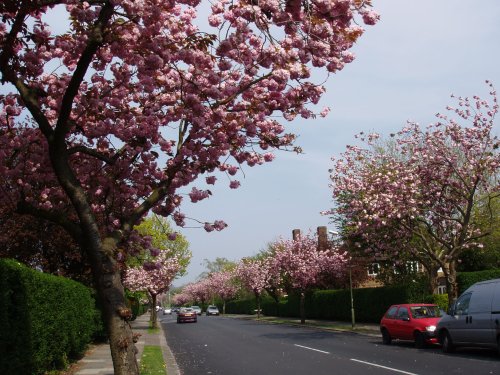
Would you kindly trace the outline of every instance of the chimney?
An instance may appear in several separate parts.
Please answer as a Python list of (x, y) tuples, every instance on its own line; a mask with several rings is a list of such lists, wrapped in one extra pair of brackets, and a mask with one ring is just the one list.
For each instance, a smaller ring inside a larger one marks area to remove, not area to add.
[(292, 230), (292, 238), (295, 242), (300, 236), (300, 229), (296, 229)]
[(318, 243), (317, 251), (324, 251), (328, 249), (329, 247), (328, 243), (327, 228), (326, 226), (319, 226), (321, 227), (317, 227)]

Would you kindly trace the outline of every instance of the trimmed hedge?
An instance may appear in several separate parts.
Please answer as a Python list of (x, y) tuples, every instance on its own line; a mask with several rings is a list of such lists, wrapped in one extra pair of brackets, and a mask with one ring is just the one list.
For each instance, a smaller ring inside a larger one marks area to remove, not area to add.
[(491, 269), (493, 270), (488, 270), (473, 272), (461, 272), (457, 274), (457, 279), (459, 290), (459, 294), (463, 293), (464, 291), (472, 285), (477, 282), (483, 281), (500, 278), (500, 269)]
[[(442, 296), (425, 296), (423, 292), (411, 285), (409, 286), (396, 286), (373, 288), (362, 288), (353, 290), (353, 295), (355, 315), (356, 322), (365, 322), (378, 323), (385, 312), (390, 305), (400, 303), (425, 302), (437, 303), (441, 306), (442, 300)], [(351, 321), (351, 307), (350, 290), (317, 290), (306, 295), (305, 306), (306, 318), (311, 319), (322, 319), (344, 321)], [(262, 307), (264, 315), (290, 317), (299, 317), (299, 306), (300, 300), (298, 295), (291, 295), (286, 299), (282, 300), (278, 304), (272, 300), (267, 300), (262, 303)]]
[(102, 322), (90, 289), (81, 284), (71, 280), (35, 271), (13, 260), (0, 259), (0, 321), (2, 325), (0, 332), (0, 367), (2, 374), (42, 374), (49, 370), (65, 368), (70, 358), (78, 358), (84, 351), (96, 332), (102, 329)]

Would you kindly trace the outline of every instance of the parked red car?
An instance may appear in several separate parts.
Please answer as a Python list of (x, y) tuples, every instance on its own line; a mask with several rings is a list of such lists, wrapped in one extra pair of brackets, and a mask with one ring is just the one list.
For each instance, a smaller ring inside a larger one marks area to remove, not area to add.
[(197, 313), (191, 308), (181, 308), (177, 314), (177, 323), (192, 322), (196, 323), (197, 321)]
[(436, 326), (442, 315), (440, 308), (436, 305), (430, 304), (403, 304), (399, 305), (392, 305), (385, 314), (380, 323), (380, 328), (382, 335), (383, 344), (390, 345), (393, 339), (406, 340), (414, 341), (417, 348), (422, 348), (427, 344), (433, 344), (438, 343), (438, 339), (436, 335)]

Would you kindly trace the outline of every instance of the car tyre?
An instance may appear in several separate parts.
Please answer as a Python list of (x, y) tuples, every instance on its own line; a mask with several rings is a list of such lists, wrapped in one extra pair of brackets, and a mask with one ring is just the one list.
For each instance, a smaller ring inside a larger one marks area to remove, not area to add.
[(423, 333), (419, 331), (416, 331), (414, 335), (415, 343), (415, 347), (419, 349), (425, 348), (426, 344), (425, 337)]
[(448, 353), (452, 353), (454, 350), (454, 348), (452, 340), (448, 332), (446, 331), (445, 331), (441, 333), (441, 339), (440, 341), (442, 345), (442, 348), (443, 352)]
[(390, 345), (392, 341), (392, 339), (386, 328), (382, 329), (382, 341), (384, 345)]

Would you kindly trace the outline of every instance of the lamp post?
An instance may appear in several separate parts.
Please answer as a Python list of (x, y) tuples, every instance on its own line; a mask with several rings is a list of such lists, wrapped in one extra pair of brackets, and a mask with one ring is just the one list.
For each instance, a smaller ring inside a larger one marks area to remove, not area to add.
[(351, 269), (352, 271), (352, 265), (349, 260), (349, 280), (350, 290), (351, 310), (351, 318), (352, 328), (354, 331), (355, 327), (355, 317), (354, 302), (353, 295), (352, 278), (352, 274)]
[[(352, 328), (354, 331), (355, 327), (355, 317), (354, 300), (353, 296), (352, 275), (352, 266), (351, 259), (350, 257), (348, 266), (349, 272), (349, 286), (350, 292), (351, 312), (351, 318)], [(332, 235), (334, 236), (338, 236), (340, 234), (336, 231), (331, 230), (327, 231)]]

